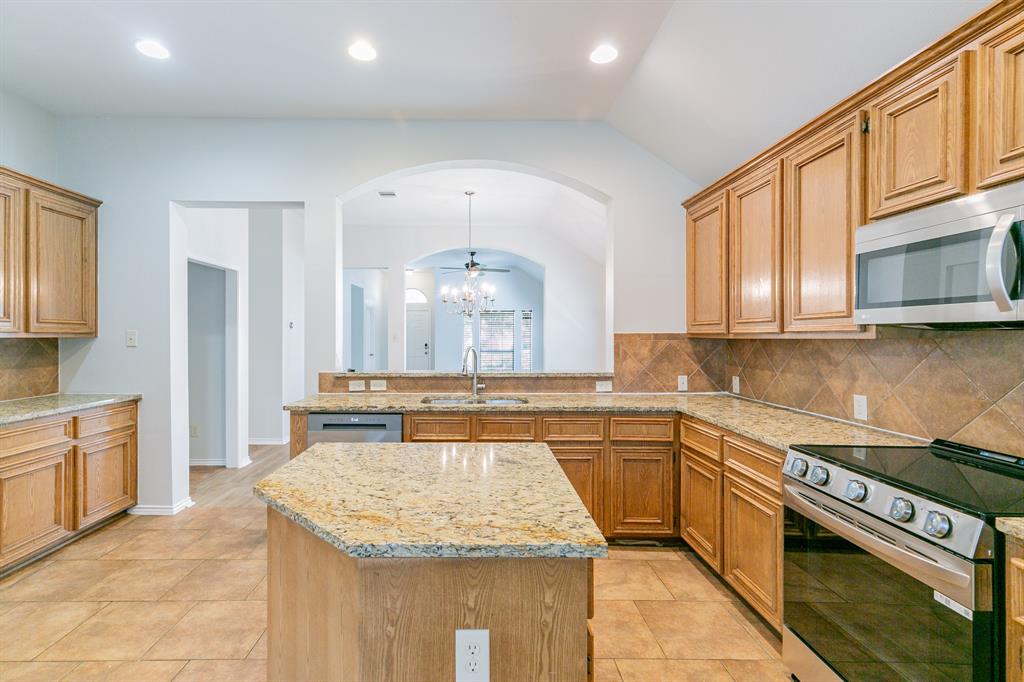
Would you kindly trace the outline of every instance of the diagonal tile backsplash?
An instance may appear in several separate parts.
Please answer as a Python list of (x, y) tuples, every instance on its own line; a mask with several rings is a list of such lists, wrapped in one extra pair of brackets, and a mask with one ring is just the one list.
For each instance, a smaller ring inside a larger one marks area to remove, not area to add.
[(58, 343), (57, 339), (1, 339), (0, 344), (0, 400), (4, 400), (56, 393), (59, 391), (59, 372)]
[(928, 438), (945, 438), (1024, 456), (1024, 330), (987, 330), (952, 332), (880, 327), (877, 339), (849, 340), (715, 340), (690, 338), (676, 334), (618, 334), (615, 338), (615, 390), (630, 392), (674, 391), (679, 374), (689, 375), (689, 391), (728, 390), (733, 376), (740, 377), (740, 393), (750, 398), (853, 421), (853, 394), (868, 396), (869, 425)]

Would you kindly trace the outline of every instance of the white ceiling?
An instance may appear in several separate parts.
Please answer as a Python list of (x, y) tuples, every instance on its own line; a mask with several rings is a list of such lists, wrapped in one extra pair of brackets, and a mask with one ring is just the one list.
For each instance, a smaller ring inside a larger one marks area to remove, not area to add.
[[(491, 249), (478, 249), (475, 260), (486, 267), (513, 269), (519, 270), (536, 280), (543, 281), (544, 277), (544, 267), (533, 261), (509, 252)], [(410, 263), (408, 267), (418, 269), (448, 267), (462, 267), (467, 260), (467, 253), (462, 250), (450, 250), (434, 254)], [(465, 271), (439, 275), (445, 277), (441, 284), (453, 285), (462, 283)], [(488, 273), (481, 273), (485, 278)]]
[[(215, 2), (116, 0), (0, 0), (0, 86), (59, 114), (434, 119), (604, 119), (700, 184), (713, 180), (957, 25), (986, 4), (986, 0), (547, 0), (332, 2), (313, 0), (243, 0)], [(173, 54), (168, 61), (154, 61), (137, 54), (132, 44), (142, 36), (162, 41)], [(356, 38), (366, 38), (377, 47), (379, 58), (371, 63), (354, 62), (344, 50)], [(589, 51), (602, 40), (619, 46), (620, 59), (603, 67), (589, 63)]]

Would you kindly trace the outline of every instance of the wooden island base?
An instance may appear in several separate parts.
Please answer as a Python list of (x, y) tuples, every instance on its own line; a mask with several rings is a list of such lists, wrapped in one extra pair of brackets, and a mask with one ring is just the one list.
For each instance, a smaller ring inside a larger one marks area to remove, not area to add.
[(568, 682), (588, 680), (588, 612), (592, 611), (591, 558), (354, 558), (330, 545), (272, 508), (268, 508), (268, 608), (269, 680), (450, 682), (455, 679), (455, 629), (489, 629), (490, 682), (537, 680)]

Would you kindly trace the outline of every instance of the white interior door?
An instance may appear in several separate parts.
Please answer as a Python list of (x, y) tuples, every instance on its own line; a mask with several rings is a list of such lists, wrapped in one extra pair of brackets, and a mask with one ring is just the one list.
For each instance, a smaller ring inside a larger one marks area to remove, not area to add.
[(433, 351), (430, 341), (430, 312), (425, 305), (417, 304), (407, 304), (406, 311), (406, 370), (428, 370), (433, 368)]

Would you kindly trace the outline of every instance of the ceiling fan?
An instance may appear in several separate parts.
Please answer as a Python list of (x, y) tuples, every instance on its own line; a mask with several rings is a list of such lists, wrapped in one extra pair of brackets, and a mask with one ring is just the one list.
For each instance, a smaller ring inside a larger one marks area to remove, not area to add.
[(475, 192), (466, 190), (465, 194), (469, 200), (468, 243), (468, 250), (469, 260), (460, 267), (439, 267), (443, 275), (455, 274), (460, 272), (464, 273), (469, 277), (475, 278), (483, 275), (488, 272), (511, 272), (506, 268), (490, 268), (474, 260), (477, 252), (472, 249), (472, 198)]

